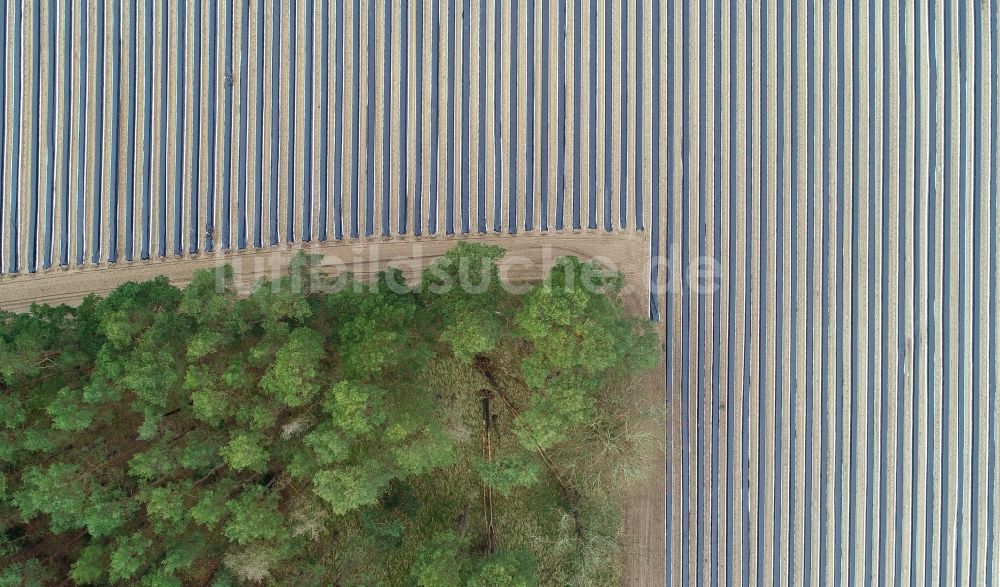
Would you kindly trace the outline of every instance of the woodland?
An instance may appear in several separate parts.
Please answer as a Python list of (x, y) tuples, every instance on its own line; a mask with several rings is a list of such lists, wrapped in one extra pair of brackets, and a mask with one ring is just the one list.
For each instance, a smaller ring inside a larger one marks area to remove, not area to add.
[(324, 274), (319, 256), (298, 255), (282, 278), (260, 281), (247, 296), (236, 291), (231, 268), (201, 271), (182, 289), (161, 278), (123, 285), (105, 297), (90, 296), (76, 307), (35, 305), (28, 313), (0, 313), (0, 585), (346, 585), (497, 586), (620, 584), (622, 562), (632, 548), (623, 529), (623, 508), (629, 491), (642, 484), (662, 457), (662, 406), (644, 390), (643, 376), (660, 362), (658, 336), (648, 320), (625, 311), (622, 275), (572, 257), (560, 258), (544, 280), (513, 293), (498, 277), (501, 248), (461, 242), (409, 283), (393, 268), (368, 281)]

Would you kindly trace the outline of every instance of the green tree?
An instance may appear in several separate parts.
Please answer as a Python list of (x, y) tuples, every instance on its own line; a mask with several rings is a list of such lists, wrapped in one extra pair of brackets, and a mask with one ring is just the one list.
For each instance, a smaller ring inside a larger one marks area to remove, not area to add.
[(466, 583), (467, 587), (530, 587), (538, 585), (537, 562), (533, 555), (524, 550), (498, 551), (477, 564)]
[(329, 503), (335, 514), (342, 514), (360, 507), (376, 503), (387, 487), (392, 475), (390, 470), (377, 461), (371, 461), (363, 465), (348, 466), (337, 469), (319, 471), (313, 478), (313, 491), (321, 498)]
[(649, 323), (627, 315), (618, 300), (623, 281), (620, 274), (608, 271), (595, 263), (584, 263), (574, 257), (565, 257), (558, 260), (545, 283), (534, 287), (526, 294), (514, 320), (523, 337), (531, 346), (531, 351), (522, 364), (523, 380), (538, 392), (518, 419), (519, 436), (527, 449), (537, 445), (546, 449), (565, 439), (569, 429), (592, 420), (596, 395), (613, 376), (651, 369), (658, 360), (658, 344), (655, 333)]
[(303, 442), (313, 449), (316, 462), (321, 465), (328, 465), (346, 460), (350, 455), (351, 447), (342, 434), (336, 430), (332, 424), (324, 423), (305, 436)]
[(324, 412), (330, 415), (332, 424), (348, 437), (354, 438), (370, 434), (385, 422), (386, 417), (383, 399), (387, 392), (375, 386), (344, 380), (333, 384), (322, 405)]
[(300, 327), (292, 331), (287, 342), (278, 351), (274, 363), (268, 370), (261, 381), (262, 388), (288, 406), (295, 407), (305, 405), (320, 391), (321, 362), (324, 356), (324, 341), (322, 336), (310, 328)]
[(476, 460), (476, 468), (482, 480), (505, 496), (509, 496), (511, 491), (517, 487), (526, 487), (535, 484), (539, 479), (541, 467), (537, 460), (522, 454), (520, 455), (502, 457), (489, 462), (481, 460)]
[(97, 413), (96, 409), (83, 404), (81, 390), (74, 390), (67, 386), (60, 389), (54, 401), (47, 406), (46, 410), (52, 418), (52, 427), (57, 430), (76, 431), (86, 430), (92, 423)]
[(135, 577), (146, 563), (149, 549), (153, 544), (152, 540), (138, 533), (123, 536), (118, 540), (110, 558), (110, 581), (126, 580)]
[(228, 491), (223, 487), (211, 489), (202, 490), (197, 494), (195, 502), (188, 512), (192, 520), (196, 523), (213, 530), (226, 515), (226, 503), (228, 495)]
[(356, 285), (352, 281), (346, 287), (328, 296), (326, 300), (326, 312), (338, 317), (334, 327), (335, 337), (342, 361), (342, 367), (347, 380), (375, 382), (391, 374), (412, 374), (425, 364), (431, 353), (425, 336), (419, 326), (420, 318), (417, 294), (389, 285), (393, 283), (405, 284), (398, 270), (392, 269), (380, 274), (373, 285)]
[(449, 587), (462, 585), (467, 567), (466, 541), (454, 532), (446, 531), (435, 535), (424, 545), (417, 550), (414, 563), (411, 569), (411, 575), (418, 585), (422, 587)]
[(22, 476), (20, 489), (16, 491), (13, 497), (13, 503), (19, 509), (22, 519), (29, 520), (40, 514), (49, 515), (51, 531), (57, 533), (70, 529), (82, 527), (84, 523), (82, 514), (87, 508), (87, 492), (77, 478), (81, 470), (78, 466), (66, 463), (55, 463), (45, 468), (36, 466), (28, 468)]
[(37, 559), (31, 559), (26, 561), (13, 563), (0, 569), (0, 587), (41, 587), (52, 583), (55, 579), (54, 574)]
[(260, 472), (266, 470), (269, 458), (269, 454), (264, 446), (264, 440), (261, 435), (250, 433), (237, 433), (231, 437), (228, 443), (219, 450), (220, 454), (231, 468), (238, 471), (245, 470)]
[(106, 575), (109, 562), (109, 554), (105, 545), (96, 542), (85, 546), (71, 568), (70, 577), (77, 585), (96, 584)]
[(507, 296), (499, 277), (499, 270), (496, 262), (504, 256), (504, 251), (499, 247), (474, 243), (460, 242), (431, 265), (423, 275), (422, 286), (428, 308), (441, 325), (440, 339), (449, 345), (456, 357), (466, 362), (471, 361), (477, 354), (486, 353), (494, 349), (500, 337), (505, 316), (502, 306)]
[(247, 544), (254, 540), (264, 540), (277, 538), (282, 529), (284, 520), (278, 509), (277, 496), (258, 486), (245, 490), (238, 498), (231, 500), (226, 503), (229, 519), (225, 526), (224, 533), (231, 541), (241, 545)]
[(193, 484), (189, 481), (171, 482), (163, 486), (148, 488), (142, 491), (138, 498), (144, 503), (147, 516), (158, 533), (162, 535), (169, 535), (183, 530), (186, 519), (186, 498)]

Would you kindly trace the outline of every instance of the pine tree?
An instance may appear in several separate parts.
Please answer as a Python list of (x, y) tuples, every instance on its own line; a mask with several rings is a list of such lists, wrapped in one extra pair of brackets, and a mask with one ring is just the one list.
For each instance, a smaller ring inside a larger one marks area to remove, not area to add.
[[(561, 261), (548, 280), (522, 296), (509, 295), (498, 279), (502, 248), (462, 243), (439, 260), (410, 288), (396, 269), (386, 270), (368, 284), (349, 280), (346, 288), (327, 294), (318, 256), (296, 255), (287, 276), (259, 283), (248, 296), (236, 295), (231, 268), (198, 272), (183, 290), (161, 278), (123, 285), (103, 299), (91, 295), (75, 308), (35, 306), (25, 314), (0, 313), (0, 571), (0, 585), (44, 585), (68, 578), (77, 584), (170, 586), (190, 584), (392, 584), (411, 580), (423, 585), (530, 585), (538, 581), (538, 547), (485, 553), (483, 528), (470, 520), (469, 502), (480, 508), (483, 483), (496, 490), (498, 507), (502, 499), (550, 499), (535, 513), (541, 520), (554, 507), (591, 516), (579, 552), (589, 552), (579, 577), (611, 559), (619, 520), (602, 508), (568, 498), (536, 455), (539, 447), (550, 450), (568, 470), (577, 466), (594, 430), (611, 430), (620, 415), (608, 399), (609, 383), (649, 367), (657, 359), (655, 339), (645, 322), (627, 316), (617, 298), (620, 277), (572, 259)], [(485, 459), (477, 431), (485, 381), (479, 358), (497, 365), (499, 382), (493, 409), (504, 417), (494, 430), (497, 454)], [(578, 291), (569, 284), (595, 272), (602, 291)], [(465, 371), (451, 380), (434, 375), (441, 365)], [(603, 460), (596, 476), (614, 478)], [(463, 434), (448, 433), (462, 417)]]

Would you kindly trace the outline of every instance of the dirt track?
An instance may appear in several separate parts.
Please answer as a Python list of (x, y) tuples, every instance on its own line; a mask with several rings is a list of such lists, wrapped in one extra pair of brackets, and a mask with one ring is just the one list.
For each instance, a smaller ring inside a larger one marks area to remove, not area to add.
[[(159, 275), (166, 275), (174, 285), (184, 286), (196, 270), (231, 264), (237, 287), (248, 288), (258, 279), (283, 272), (292, 256), (300, 250), (324, 256), (324, 266), (329, 271), (348, 270), (361, 277), (370, 276), (390, 265), (400, 267), (409, 278), (459, 240), (452, 237), (395, 237), (391, 239), (365, 239), (348, 242), (307, 243), (303, 246), (278, 247), (266, 250), (160, 259), (146, 262), (105, 264), (68, 270), (54, 269), (28, 276), (3, 276), (0, 280), (0, 309), (22, 311), (33, 303), (76, 303), (89, 293), (106, 294), (123, 282), (144, 280)], [(513, 280), (527, 280), (540, 278), (560, 255), (572, 254), (584, 258), (595, 258), (625, 273), (630, 290), (641, 300), (648, 299), (648, 281), (647, 242), (643, 234), (624, 232), (603, 234), (581, 233), (505, 235), (466, 235), (461, 239), (499, 245), (508, 251), (500, 269)], [(645, 304), (636, 302), (636, 313), (646, 311)]]

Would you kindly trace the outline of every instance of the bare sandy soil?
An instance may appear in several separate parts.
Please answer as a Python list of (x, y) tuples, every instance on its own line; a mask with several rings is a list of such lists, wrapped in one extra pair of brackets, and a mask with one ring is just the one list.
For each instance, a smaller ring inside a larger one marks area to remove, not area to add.
[[(666, 530), (666, 487), (665, 483), (666, 463), (666, 445), (654, 463), (655, 469), (651, 471), (647, 483), (633, 492), (626, 505), (625, 518), (625, 528), (629, 549), (624, 565), (623, 585), (660, 586), (665, 585), (666, 546), (665, 542)], [(665, 377), (665, 364), (661, 354), (661, 365), (653, 372), (646, 375), (643, 384), (646, 395), (661, 406), (665, 405), (666, 398)], [(666, 431), (664, 422), (654, 431), (659, 438), (666, 439)], [(660, 331), (662, 341), (664, 329), (661, 324)]]
[[(127, 281), (140, 281), (164, 274), (178, 287), (187, 284), (196, 270), (232, 264), (237, 287), (247, 291), (258, 279), (280, 275), (298, 250), (323, 255), (323, 266), (329, 272), (350, 271), (363, 280), (390, 265), (401, 268), (409, 279), (453, 245), (457, 239), (436, 237), (400, 238), (327, 243), (258, 251), (164, 259), (64, 270), (52, 270), (28, 276), (6, 276), (0, 280), (0, 310), (25, 311), (32, 303), (75, 304), (89, 293), (106, 294)], [(626, 280), (626, 304), (631, 312), (641, 315), (647, 311), (648, 289), (648, 244), (644, 234), (624, 233), (572, 233), (505, 235), (464, 235), (462, 239), (502, 246), (508, 251), (500, 265), (503, 277), (515, 281), (537, 280), (543, 277), (558, 257), (568, 255), (597, 260), (622, 272)], [(628, 585), (655, 586), (664, 583), (665, 477), (665, 457), (663, 453), (647, 485), (636, 491), (628, 501), (625, 517), (629, 554), (624, 562), (624, 583)], [(647, 393), (661, 403), (665, 400), (663, 364), (644, 381)]]

